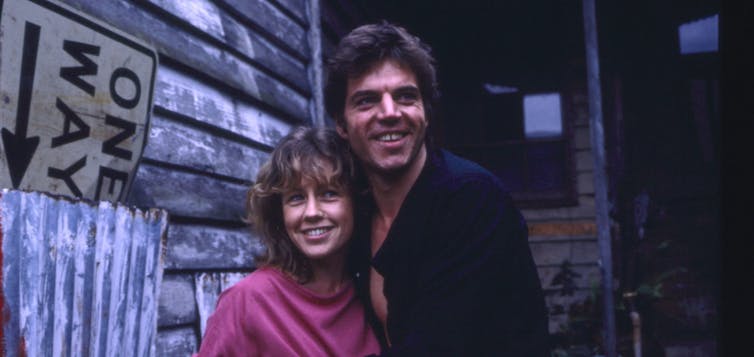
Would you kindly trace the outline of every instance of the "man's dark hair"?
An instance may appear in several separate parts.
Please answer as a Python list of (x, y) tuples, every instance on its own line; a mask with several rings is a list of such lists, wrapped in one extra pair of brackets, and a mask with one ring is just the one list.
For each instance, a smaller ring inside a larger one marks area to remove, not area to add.
[(364, 75), (372, 66), (381, 61), (391, 59), (409, 67), (416, 76), (422, 97), (425, 110), (425, 115), (431, 125), (439, 97), (435, 63), (430, 47), (424, 43), (417, 37), (410, 34), (402, 27), (383, 21), (378, 23), (363, 25), (353, 30), (341, 39), (334, 54), (327, 62), (328, 75), (324, 90), (325, 94), (325, 106), (327, 111), (335, 120), (338, 125), (345, 128), (344, 112), (348, 79)]

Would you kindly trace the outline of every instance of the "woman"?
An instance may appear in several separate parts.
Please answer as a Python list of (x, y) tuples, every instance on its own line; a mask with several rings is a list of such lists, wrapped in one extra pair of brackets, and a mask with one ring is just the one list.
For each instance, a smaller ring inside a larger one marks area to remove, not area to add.
[(198, 356), (362, 356), (379, 352), (379, 345), (365, 317), (362, 304), (356, 297), (348, 265), (349, 242), (354, 229), (353, 198), (354, 164), (344, 144), (333, 130), (298, 127), (287, 135), (274, 150), (269, 161), (261, 167), (256, 182), (249, 190), (247, 200), (247, 222), (252, 223), (266, 247), (265, 255), (257, 259), (259, 268), (220, 295), (215, 311), (208, 321)]

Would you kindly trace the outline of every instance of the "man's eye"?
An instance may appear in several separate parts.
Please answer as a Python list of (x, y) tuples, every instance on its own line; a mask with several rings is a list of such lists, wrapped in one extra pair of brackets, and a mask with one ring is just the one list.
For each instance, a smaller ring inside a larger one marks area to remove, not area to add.
[(397, 95), (395, 100), (399, 103), (402, 104), (412, 104), (418, 100), (419, 98), (418, 94), (411, 92), (402, 92)]
[(369, 96), (364, 96), (366, 97), (361, 97), (356, 99), (354, 103), (358, 107), (366, 107), (371, 105), (377, 102), (376, 98)]

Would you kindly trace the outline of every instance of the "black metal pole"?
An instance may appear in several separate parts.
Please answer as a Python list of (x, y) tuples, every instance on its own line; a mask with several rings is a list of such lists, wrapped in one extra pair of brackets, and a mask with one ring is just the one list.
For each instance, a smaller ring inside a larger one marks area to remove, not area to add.
[(589, 110), (591, 137), (591, 146), (594, 163), (594, 179), (596, 220), (598, 232), (598, 240), (600, 256), (600, 267), (603, 297), (603, 332), (605, 355), (609, 357), (616, 357), (616, 337), (614, 305), (610, 226), (609, 226), (607, 188), (607, 176), (606, 172), (601, 93), (595, 5), (595, 0), (583, 0), (583, 9), (587, 74), (587, 82), (589, 98)]

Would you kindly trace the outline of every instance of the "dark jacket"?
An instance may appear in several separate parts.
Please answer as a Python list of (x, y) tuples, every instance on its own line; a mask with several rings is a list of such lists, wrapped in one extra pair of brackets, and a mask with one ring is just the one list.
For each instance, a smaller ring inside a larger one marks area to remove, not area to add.
[[(548, 356), (547, 314), (539, 278), (529, 247), (526, 223), (498, 178), (476, 164), (439, 149), (431, 153), (417, 181), (409, 192), (379, 251), (370, 260), (368, 222), (375, 207), (369, 198), (357, 210), (361, 231), (357, 234), (356, 249), (363, 254), (358, 270), (357, 286), (366, 306), (371, 310), (368, 290), (369, 262), (384, 276), (384, 292), (388, 305), (387, 328), (392, 347), (383, 349), (383, 356)], [(367, 311), (375, 322), (373, 311)]]

